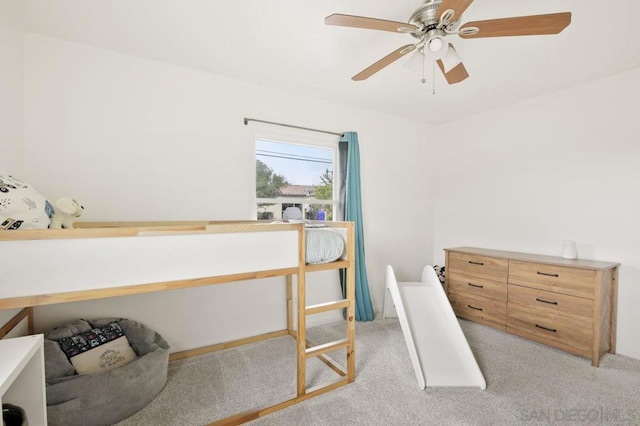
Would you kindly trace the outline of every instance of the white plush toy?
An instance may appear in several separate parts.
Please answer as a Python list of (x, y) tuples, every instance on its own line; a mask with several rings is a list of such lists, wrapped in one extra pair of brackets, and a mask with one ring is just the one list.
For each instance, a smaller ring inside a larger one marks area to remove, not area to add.
[(70, 198), (62, 198), (57, 200), (54, 206), (54, 213), (51, 219), (50, 229), (62, 229), (60, 228), (70, 229), (74, 227), (73, 225), (75, 218), (80, 217), (84, 211), (84, 207), (77, 202), (77, 201)]

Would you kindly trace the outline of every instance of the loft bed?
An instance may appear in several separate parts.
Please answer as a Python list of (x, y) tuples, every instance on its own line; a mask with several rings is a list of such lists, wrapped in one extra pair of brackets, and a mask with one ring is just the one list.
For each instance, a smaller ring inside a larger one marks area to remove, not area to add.
[[(33, 330), (33, 307), (51, 304), (89, 300), (281, 276), (285, 277), (287, 321), (286, 329), (237, 340), (171, 354), (171, 361), (281, 336), (292, 336), (296, 341), (296, 362), (297, 380), (296, 393), (286, 400), (264, 407), (260, 407), (218, 420), (211, 424), (240, 424), (346, 385), (355, 380), (355, 271), (354, 224), (350, 222), (325, 222), (316, 225), (339, 232), (345, 240), (344, 254), (332, 262), (311, 264), (307, 262), (307, 234), (313, 231), (301, 223), (272, 223), (255, 221), (193, 222), (112, 222), (76, 223), (76, 229), (6, 231), (0, 233), (0, 310), (24, 308), (4, 326), (0, 325), (0, 339), (26, 318), (30, 334)], [(311, 272), (346, 268), (346, 298), (306, 307), (305, 275)], [(306, 316), (332, 310), (346, 310), (346, 338), (316, 346), (306, 339)], [(317, 357), (338, 374), (338, 378), (309, 389), (306, 385), (306, 359)], [(341, 349), (346, 349), (346, 369), (326, 354)], [(297, 306), (293, 306), (293, 275), (297, 275)], [(64, 253), (64, 258), (73, 259), (72, 268), (58, 257), (54, 253)], [(294, 314), (297, 320), (297, 330), (293, 325)]]

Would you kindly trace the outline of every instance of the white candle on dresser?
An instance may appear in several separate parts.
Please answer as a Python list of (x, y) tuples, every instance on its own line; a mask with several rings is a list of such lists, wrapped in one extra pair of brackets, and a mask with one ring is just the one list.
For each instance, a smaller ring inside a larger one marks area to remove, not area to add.
[(577, 257), (577, 245), (575, 241), (569, 240), (565, 240), (563, 246), (563, 252), (562, 257), (566, 259), (576, 259)]

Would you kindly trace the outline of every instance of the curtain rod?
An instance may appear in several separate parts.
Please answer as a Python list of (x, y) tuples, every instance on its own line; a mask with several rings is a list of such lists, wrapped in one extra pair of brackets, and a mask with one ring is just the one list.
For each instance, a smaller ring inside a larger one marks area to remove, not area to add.
[(339, 133), (328, 131), (315, 129), (292, 125), (281, 123), (267, 121), (244, 117), (244, 125), (247, 125), (251, 121), (262, 123), (275, 125), (292, 128), (310, 131), (328, 134), (334, 135), (342, 137), (344, 133)]

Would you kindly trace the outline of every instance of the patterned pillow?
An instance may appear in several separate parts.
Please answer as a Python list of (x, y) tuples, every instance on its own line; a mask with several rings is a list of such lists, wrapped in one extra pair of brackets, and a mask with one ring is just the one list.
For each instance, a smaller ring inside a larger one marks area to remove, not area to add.
[(48, 229), (54, 210), (52, 204), (39, 192), (33, 187), (11, 176), (0, 174), (0, 230), (33, 229)]
[(78, 374), (89, 374), (106, 371), (122, 366), (136, 359), (137, 357), (118, 323), (114, 322), (104, 326), (95, 328), (87, 332), (78, 334), (68, 338), (64, 338), (58, 341), (60, 347), (69, 359)]

